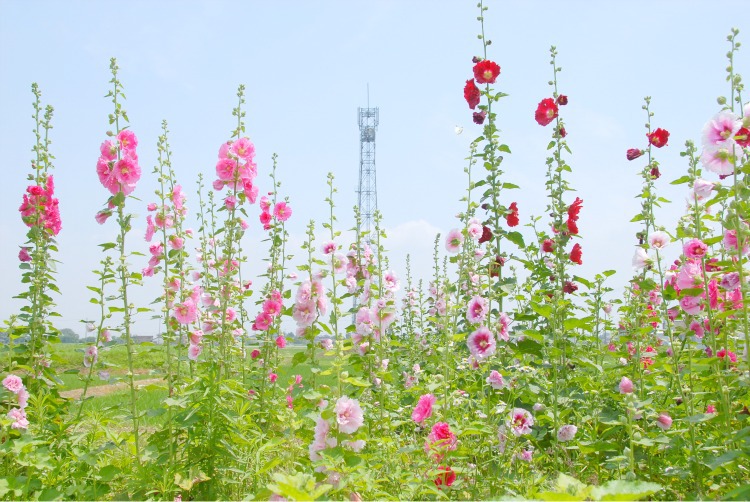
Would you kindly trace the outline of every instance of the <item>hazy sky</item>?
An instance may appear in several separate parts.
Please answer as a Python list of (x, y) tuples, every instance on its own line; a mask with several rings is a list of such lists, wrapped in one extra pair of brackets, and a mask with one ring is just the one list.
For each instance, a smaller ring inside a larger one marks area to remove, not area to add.
[[(267, 190), (271, 154), (279, 153), (280, 196), (288, 196), (294, 214), (288, 226), (294, 248), (302, 240), (307, 221), (326, 219), (326, 172), (336, 174), (339, 229), (352, 228), (359, 159), (357, 108), (367, 104), (366, 86), (369, 82), (371, 105), (380, 107), (376, 162), (379, 205), (389, 237), (391, 265), (403, 279), (406, 253), (411, 253), (414, 276), (429, 278), (434, 235), (456, 226), (467, 181), (463, 171), (470, 141), (480, 133), (462, 96), (463, 83), (471, 76), (471, 57), (481, 53), (474, 1), (135, 1), (0, 1), (0, 159), (5, 173), (0, 189), (0, 318), (5, 319), (21, 306), (10, 298), (21, 291), (17, 254), (26, 230), (17, 212), (29, 173), (33, 135), (31, 82), (38, 82), (45, 102), (55, 107), (52, 151), (63, 225), (59, 240), (59, 327), (82, 331), (79, 320), (97, 316), (85, 287), (96, 279), (91, 271), (100, 258), (97, 244), (114, 238), (116, 223), (99, 226), (93, 218), (109, 196), (95, 175), (95, 163), (108, 126), (109, 57), (118, 57), (131, 127), (140, 139), (139, 156), (144, 175), (128, 208), (137, 214), (129, 249), (146, 251), (143, 233), (146, 203), (154, 199), (156, 144), (162, 118), (169, 122), (173, 161), (191, 210), (197, 208), (195, 185), (199, 171), (212, 180), (217, 151), (235, 126), (231, 112), (238, 83), (247, 85), (247, 133), (256, 145), (261, 192)], [(685, 206), (685, 188), (668, 185), (688, 168), (679, 153), (687, 139), (699, 140), (702, 126), (718, 109), (715, 98), (728, 92), (725, 78), (727, 35), (732, 26), (742, 29), (746, 1), (683, 1), (488, 1), (485, 30), (492, 43), (488, 55), (503, 68), (496, 89), (510, 94), (497, 108), (502, 140), (513, 150), (503, 164), (507, 180), (522, 186), (505, 202), (517, 201), (523, 223), (545, 211), (545, 148), (552, 132), (533, 121), (537, 102), (550, 95), (549, 45), (557, 45), (560, 92), (569, 96), (570, 104), (562, 109), (572, 150), (570, 182), (584, 201), (580, 222), (584, 265), (574, 272), (587, 278), (607, 268), (619, 271), (610, 284), (619, 288), (632, 274), (631, 263), (638, 226), (628, 222), (639, 209), (639, 171), (644, 163), (624, 159), (627, 148), (645, 146), (643, 96), (652, 96), (653, 125), (671, 131), (669, 146), (656, 152), (663, 176), (657, 183), (659, 192), (674, 202), (656, 214), (670, 232)], [(247, 241), (252, 273), (259, 273), (267, 249), (254, 206)], [(156, 277), (135, 297), (145, 304), (157, 295)], [(143, 318), (137, 330), (149, 335), (159, 328)], [(747, 71), (747, 52), (740, 52), (736, 70)], [(134, 258), (133, 269), (141, 270), (147, 258)], [(453, 132), (456, 124), (465, 127), (461, 136)]]

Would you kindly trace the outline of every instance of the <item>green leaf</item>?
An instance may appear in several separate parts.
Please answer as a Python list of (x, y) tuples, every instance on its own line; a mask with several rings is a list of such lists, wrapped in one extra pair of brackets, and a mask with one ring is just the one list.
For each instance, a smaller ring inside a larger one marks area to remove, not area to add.
[(505, 235), (509, 240), (515, 244), (520, 248), (524, 248), (525, 246), (522, 234), (520, 232), (514, 231), (513, 232), (509, 232)]
[(675, 180), (670, 183), (672, 185), (677, 185), (686, 183), (690, 181), (691, 179), (690, 175), (685, 175)]
[(647, 497), (662, 490), (662, 486), (656, 483), (650, 482), (640, 481), (612, 480), (599, 487), (594, 487), (590, 495), (596, 500), (639, 500)]

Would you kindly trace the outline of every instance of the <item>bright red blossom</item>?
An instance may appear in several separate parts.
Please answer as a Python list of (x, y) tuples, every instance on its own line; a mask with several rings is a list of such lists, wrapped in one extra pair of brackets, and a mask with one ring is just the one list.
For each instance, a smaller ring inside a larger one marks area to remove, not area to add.
[(479, 104), (480, 100), (480, 91), (475, 84), (473, 79), (471, 79), (466, 81), (466, 84), (464, 88), (464, 97), (467, 102), (469, 106), (472, 110)]
[(539, 104), (535, 114), (535, 119), (540, 126), (545, 126), (552, 122), (558, 115), (558, 106), (552, 98), (544, 98)]
[(482, 84), (490, 84), (495, 83), (497, 77), (500, 73), (500, 66), (494, 62), (489, 60), (483, 60), (476, 64), (473, 69), (474, 75), (477, 83)]
[(570, 260), (575, 263), (582, 265), (582, 249), (580, 245), (581, 244), (576, 243), (571, 251), (570, 256)]
[(435, 480), (436, 486), (441, 487), (441, 485), (450, 486), (452, 485), (456, 478), (456, 474), (450, 467), (446, 466), (439, 466), (438, 470), (441, 470), (445, 472), (439, 474)]
[(520, 222), (518, 209), (517, 202), (512, 202), (509, 207), (510, 213), (505, 216), (508, 226), (513, 227), (517, 226)]
[(658, 148), (660, 148), (666, 145), (669, 137), (669, 132), (661, 128), (657, 128), (656, 130), (652, 132), (647, 134), (650, 144)]

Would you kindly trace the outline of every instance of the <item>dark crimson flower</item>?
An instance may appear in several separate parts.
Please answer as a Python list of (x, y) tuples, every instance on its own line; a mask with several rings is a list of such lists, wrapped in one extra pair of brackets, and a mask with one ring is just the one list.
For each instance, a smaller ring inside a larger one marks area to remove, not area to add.
[(472, 58), (472, 62), (475, 64), (481, 61), (481, 59), (479, 57), (475, 56)]
[(544, 126), (548, 125), (551, 122), (558, 116), (558, 107), (552, 98), (544, 98), (539, 104), (535, 114), (535, 119), (539, 125)]
[(635, 148), (631, 149), (628, 149), (626, 154), (627, 160), (631, 161), (643, 155), (644, 151), (639, 149), (633, 149)]
[(469, 106), (472, 110), (479, 104), (480, 100), (480, 91), (472, 79), (466, 81), (466, 84), (464, 88), (464, 97), (467, 102)]
[(489, 272), (491, 277), (497, 277), (499, 274), (499, 268), (505, 265), (505, 258), (498, 255), (495, 258), (494, 262), (490, 263), (489, 268)]
[(487, 203), (483, 203), (481, 206), (482, 209), (484, 210), (488, 210), (489, 208), (489, 204)]
[(478, 241), (479, 244), (490, 241), (493, 238), (493, 234), (489, 227), (485, 226), (483, 226), (482, 230), (482, 234)]
[(441, 487), (441, 485), (447, 486), (451, 486), (456, 479), (456, 475), (454, 471), (450, 467), (446, 466), (439, 466), (438, 469), (444, 471), (437, 476), (434, 482), (435, 482), (436, 486)]
[(564, 293), (571, 294), (578, 290), (578, 287), (571, 281), (566, 281), (563, 287), (563, 291)]
[(505, 216), (507, 223), (509, 227), (514, 227), (518, 225), (520, 221), (519, 218), (519, 214), (517, 204), (516, 202), (512, 202), (509, 208), (510, 213)]
[(568, 97), (565, 95), (559, 95), (557, 99), (557, 104), (561, 106), (564, 106), (568, 104)]
[(582, 265), (582, 249), (580, 245), (581, 244), (576, 243), (571, 251), (570, 256), (570, 260), (575, 263)]
[(487, 83), (490, 84), (495, 83), (497, 77), (500, 73), (500, 66), (494, 62), (489, 60), (483, 60), (476, 64), (473, 69), (474, 75), (477, 83), (483, 84)]
[(746, 149), (750, 144), (750, 130), (745, 127), (741, 127), (738, 131), (734, 138), (737, 143)]
[(654, 179), (654, 180), (659, 178), (660, 176), (660, 172), (657, 166), (655, 166), (651, 169), (650, 174), (651, 178)]
[(661, 128), (657, 128), (656, 130), (652, 132), (647, 134), (650, 144), (658, 148), (660, 148), (666, 145), (669, 137), (669, 132)]
[(561, 138), (565, 138), (567, 135), (566, 128), (565, 130), (564, 126), (561, 126), (558, 131), (559, 134)]
[(484, 121), (486, 117), (487, 112), (483, 110), (482, 111), (473, 113), (473, 119), (474, 123), (479, 125), (483, 124)]
[(553, 252), (554, 246), (554, 241), (551, 239), (545, 239), (542, 244), (542, 250), (545, 252), (549, 253)]

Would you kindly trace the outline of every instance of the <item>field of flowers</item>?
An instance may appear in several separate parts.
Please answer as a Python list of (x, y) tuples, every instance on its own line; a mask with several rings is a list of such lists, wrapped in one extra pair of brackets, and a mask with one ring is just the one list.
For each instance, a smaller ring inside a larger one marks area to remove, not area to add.
[[(80, 362), (81, 397), (63, 397), (64, 375), (52, 352), (56, 339), (56, 236), (62, 230), (50, 148), (53, 108), (43, 103), (38, 84), (32, 84), (36, 137), (28, 187), (18, 211), (29, 232), (18, 256), (23, 274), (23, 309), (5, 322), (9, 343), (0, 349), (0, 498), (11, 499), (315, 500), (528, 498), (545, 500), (750, 499), (750, 318), (747, 305), (750, 243), (750, 105), (743, 102), (744, 85), (735, 65), (739, 30), (729, 33), (726, 97), (718, 99), (716, 114), (694, 128), (700, 141), (683, 144), (684, 176), (666, 182), (684, 186), (689, 208), (674, 229), (657, 223), (653, 209), (666, 201), (658, 195), (660, 148), (676, 148), (645, 97), (643, 141), (621, 154), (641, 169), (641, 211), (630, 219), (640, 225), (631, 271), (627, 290), (615, 292), (606, 284), (614, 269), (586, 278), (575, 272), (586, 256), (577, 227), (587, 194), (575, 196), (568, 180), (573, 158), (563, 115), (569, 102), (555, 47), (550, 50), (550, 89), (534, 113), (540, 133), (549, 136), (546, 170), (547, 215), (528, 224), (531, 233), (519, 232), (523, 214), (512, 194), (519, 187), (503, 179), (503, 159), (512, 153), (497, 126), (497, 104), (503, 99), (501, 61), (492, 60), (489, 40), (479, 35), (479, 53), (467, 67), (463, 96), (480, 132), (466, 157), (466, 190), (455, 195), (466, 204), (452, 231), (436, 237), (433, 257), (434, 273), (429, 285), (389, 268), (382, 219), (376, 214), (374, 231), (345, 243), (338, 225), (334, 176), (328, 175), (329, 220), (309, 223), (302, 249), (291, 249), (284, 223), (305, 212), (281, 193), (275, 163), (256, 160), (254, 143), (245, 134), (245, 91), (240, 84), (230, 118), (234, 132), (219, 146), (215, 169), (192, 190), (182, 185), (172, 155), (166, 121), (158, 141), (158, 196), (147, 201), (136, 198), (143, 173), (138, 154), (149, 142), (130, 129), (117, 60), (111, 59), (109, 130), (91, 144), (91, 165), (102, 185), (96, 222), (118, 229), (115, 241), (103, 243), (89, 300), (100, 314), (87, 328), (98, 340), (84, 349)], [(138, 358), (131, 318), (141, 311), (160, 317), (165, 345), (159, 351), (159, 399), (140, 399)], [(248, 253), (242, 237), (250, 227), (267, 234), (266, 274), (247, 278)], [(127, 384), (127, 393), (106, 406), (95, 405), (91, 384), (110, 371)], [(135, 305), (128, 295), (145, 280), (163, 284), (161, 296), (151, 305)], [(106, 359), (116, 335), (126, 342), (121, 368)], [(147, 212), (145, 237), (132, 231), (135, 207)], [(188, 192), (200, 225), (195, 232), (186, 225)], [(305, 349), (291, 351), (285, 333), (290, 325)], [(666, 246), (683, 250), (675, 262), (662, 257)], [(487, 7), (477, 4), (482, 34)], [(290, 268), (292, 256), (304, 256), (304, 265)]]

